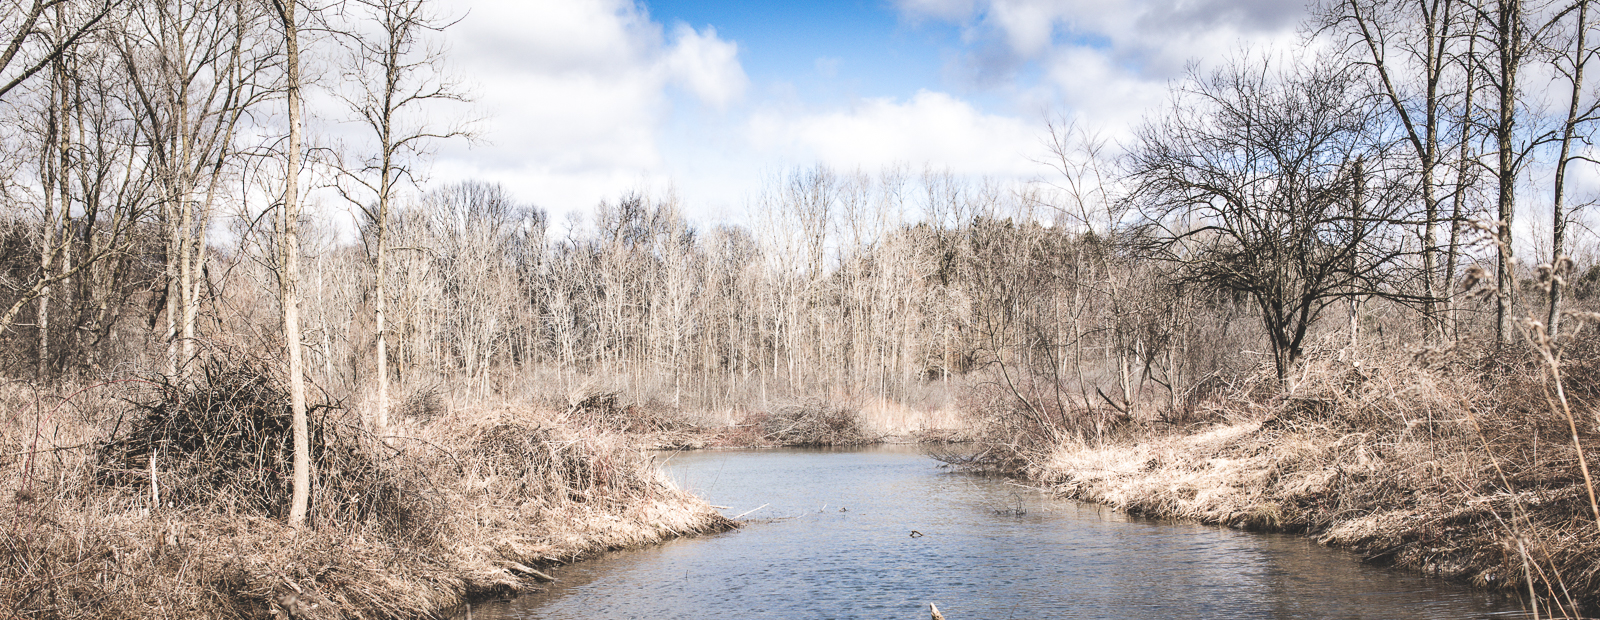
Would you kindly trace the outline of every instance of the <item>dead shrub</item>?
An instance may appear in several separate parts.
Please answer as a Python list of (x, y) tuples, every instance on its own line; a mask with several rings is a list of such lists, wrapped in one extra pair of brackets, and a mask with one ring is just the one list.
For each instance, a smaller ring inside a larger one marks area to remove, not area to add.
[(1036, 379), (1030, 382), (1019, 382), (1015, 391), (1002, 380), (994, 380), (976, 385), (960, 397), (960, 408), (965, 414), (979, 446), (968, 455), (943, 454), (941, 460), (972, 469), (1009, 474), (1022, 474), (1045, 459), (1063, 443), (1107, 443), (1147, 433), (1147, 425), (1127, 412), (1102, 400), (1087, 405), (1076, 396), (1068, 398)]
[(585, 503), (595, 496), (595, 489), (619, 486), (610, 474), (616, 468), (597, 464), (591, 459), (594, 455), (580, 439), (562, 436), (551, 427), (514, 420), (501, 420), (489, 426), (468, 443), (465, 456), (479, 466), (482, 474), (500, 481), (501, 490), (510, 495), (533, 498), (558, 497)]
[(654, 401), (641, 404), (624, 402), (620, 393), (615, 391), (606, 391), (587, 395), (570, 404), (567, 414), (570, 419), (580, 424), (599, 427), (614, 431), (650, 436), (680, 434), (700, 430), (683, 411)]
[(397, 409), (397, 420), (407, 420), (424, 424), (431, 422), (445, 414), (448, 407), (438, 386), (431, 385), (415, 389), (406, 396)]
[(861, 414), (853, 409), (816, 400), (781, 406), (766, 413), (758, 422), (765, 439), (778, 445), (802, 447), (809, 446), (851, 446), (875, 443), (879, 439), (866, 431)]
[(747, 411), (736, 416), (736, 422), (718, 431), (712, 440), (712, 444), (723, 447), (747, 447), (772, 445), (771, 441), (765, 436), (764, 429), (768, 416), (765, 412)]
[[(153, 469), (162, 506), (171, 509), (200, 508), (280, 518), (287, 514), (292, 493), (293, 453), (292, 415), (286, 385), (262, 360), (219, 357), (203, 363), (199, 376), (189, 385), (158, 378), (146, 397), (129, 400), (135, 417), (125, 430), (116, 429), (95, 448), (96, 480), (103, 487), (148, 489)], [(315, 510), (309, 516), (313, 526), (364, 527), (383, 536), (424, 544), (434, 541), (443, 507), (423, 468), (397, 461), (397, 452), (367, 438), (358, 426), (340, 417), (350, 415), (336, 403), (318, 402), (307, 406)]]

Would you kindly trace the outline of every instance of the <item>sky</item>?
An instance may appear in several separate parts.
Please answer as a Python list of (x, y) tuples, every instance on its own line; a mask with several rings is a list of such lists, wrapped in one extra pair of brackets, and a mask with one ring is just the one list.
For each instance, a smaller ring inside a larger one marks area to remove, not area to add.
[(675, 192), (685, 212), (698, 221), (746, 222), (747, 207), (769, 179), (787, 169), (817, 164), (870, 172), (896, 165), (1006, 181), (1041, 177), (1047, 118), (1068, 118), (1111, 139), (1121, 138), (1165, 101), (1167, 88), (1191, 61), (1207, 66), (1243, 49), (1291, 45), (1304, 12), (1298, 2), (1270, 0), (839, 0), (815, 2), (644, 0), (440, 0), (440, 9), (461, 19), (445, 33), (450, 70), (471, 92), (478, 143), (455, 140), (438, 145), (427, 178), (433, 182), (478, 179), (501, 182), (519, 199), (562, 217), (633, 190)]

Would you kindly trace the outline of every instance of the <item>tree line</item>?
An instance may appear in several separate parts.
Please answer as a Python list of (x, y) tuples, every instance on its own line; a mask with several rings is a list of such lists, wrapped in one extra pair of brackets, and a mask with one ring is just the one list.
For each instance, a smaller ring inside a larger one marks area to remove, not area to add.
[[(0, 360), (8, 376), (38, 380), (151, 372), (182, 380), (198, 359), (224, 347), (269, 352), (285, 366), (302, 431), (307, 387), (361, 407), (381, 433), (409, 401), (441, 390), (462, 398), (561, 393), (602, 385), (640, 402), (684, 409), (737, 409), (814, 396), (1002, 410), (1017, 429), (1055, 440), (1098, 433), (1140, 411), (1179, 421), (1209, 391), (1263, 365), (1286, 387), (1309, 347), (1384, 344), (1512, 346), (1524, 332), (1560, 337), (1562, 321), (1600, 277), (1575, 255), (1574, 231), (1593, 195), (1575, 182), (1593, 164), (1589, 150), (1599, 98), (1583, 76), (1596, 47), (1588, 0), (1326, 0), (1315, 4), (1300, 47), (1242, 51), (1173, 85), (1170, 104), (1114, 144), (1068, 119), (1046, 124), (1049, 156), (1037, 182), (1001, 183), (906, 166), (868, 172), (801, 166), (773, 177), (749, 206), (752, 225), (693, 224), (671, 192), (631, 191), (597, 205), (586, 221), (560, 223), (491, 182), (421, 183), (420, 165), (437, 142), (470, 137), (466, 125), (430, 121), (464, 92), (441, 68), (438, 35), (453, 22), (427, 0), (153, 0), (13, 0), (0, 18), (0, 110), (5, 116), (0, 253)], [(358, 214), (357, 231), (342, 231), (323, 214), (338, 209)], [(1516, 209), (1519, 204), (1548, 216), (1548, 237)]]

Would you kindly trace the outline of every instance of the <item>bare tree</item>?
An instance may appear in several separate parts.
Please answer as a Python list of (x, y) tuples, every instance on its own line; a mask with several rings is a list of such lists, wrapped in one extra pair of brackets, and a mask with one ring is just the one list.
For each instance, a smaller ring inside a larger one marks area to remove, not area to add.
[[(37, 302), (37, 372), (45, 374), (50, 361), (50, 300), (56, 285), (66, 283), (126, 250), (129, 236), (138, 221), (142, 202), (137, 187), (137, 141), (130, 136), (121, 144), (90, 143), (90, 138), (104, 138), (118, 133), (106, 126), (113, 123), (117, 84), (92, 80), (83, 72), (88, 68), (99, 70), (106, 60), (102, 47), (89, 46), (95, 39), (65, 3), (53, 3), (46, 17), (49, 27), (32, 34), (55, 51), (46, 58), (50, 79), (39, 89), (40, 107), (30, 115), (42, 124), (25, 123), (37, 131), (39, 229), (37, 270), (15, 290), (16, 298), (0, 315), (0, 333), (10, 328), (27, 304)], [(120, 193), (122, 200), (102, 201), (104, 185), (113, 168), (125, 169), (130, 190)], [(74, 288), (66, 285), (62, 290), (69, 293)], [(125, 161), (120, 155), (126, 147)]]
[(1361, 104), (1351, 72), (1325, 62), (1282, 61), (1286, 67), (1264, 60), (1240, 60), (1207, 75), (1192, 74), (1167, 115), (1142, 127), (1129, 163), (1136, 196), (1149, 222), (1150, 248), (1160, 257), (1183, 264), (1186, 278), (1248, 296), (1257, 305), (1281, 384), (1300, 357), (1308, 330), (1324, 308), (1352, 294), (1376, 292), (1376, 285), (1397, 256), (1397, 250), (1382, 243), (1383, 223), (1394, 219), (1395, 203), (1353, 206), (1356, 162), (1374, 150), (1368, 134), (1370, 108)]
[(1584, 76), (1586, 65), (1600, 49), (1595, 49), (1589, 31), (1594, 25), (1589, 21), (1588, 11), (1592, 4), (1591, 0), (1578, 0), (1573, 3), (1575, 10), (1570, 9), (1572, 22), (1566, 43), (1551, 61), (1556, 70), (1566, 78), (1570, 88), (1567, 113), (1559, 131), (1559, 151), (1555, 164), (1552, 194), (1552, 231), (1548, 306), (1545, 326), (1550, 337), (1559, 335), (1565, 280), (1572, 270), (1568, 266), (1566, 230), (1571, 217), (1566, 204), (1566, 177), (1568, 166), (1577, 159), (1572, 150), (1574, 140), (1582, 138), (1579, 133), (1583, 126), (1593, 121), (1600, 108), (1600, 101), (1591, 96), (1585, 101)]
[(1479, 18), (1478, 23), (1488, 26), (1487, 32), (1478, 33), (1487, 49), (1473, 61), (1484, 67), (1482, 72), (1494, 106), (1488, 129), (1495, 142), (1496, 161), (1489, 168), (1496, 179), (1496, 315), (1495, 340), (1497, 346), (1506, 346), (1514, 332), (1512, 325), (1516, 291), (1513, 228), (1515, 224), (1517, 177), (1522, 170), (1532, 149), (1531, 140), (1520, 140), (1527, 120), (1522, 113), (1521, 72), (1531, 59), (1540, 30), (1531, 22), (1523, 0), (1493, 0), (1478, 3), (1474, 8)]
[[(7, 32), (4, 49), (0, 51), (0, 88), (0, 101), (16, 88), (48, 66), (98, 28), (109, 14), (121, 4), (121, 0), (7, 0), (0, 8), (0, 32)], [(40, 27), (41, 20), (53, 14), (54, 22), (51, 28)]]
[(166, 238), (166, 312), (167, 374), (177, 374), (194, 355), (196, 319), (200, 307), (201, 281), (206, 259), (206, 234), (228, 164), (237, 153), (235, 139), (243, 113), (265, 94), (254, 86), (254, 78), (269, 58), (256, 52), (257, 10), (244, 0), (157, 0), (139, 5), (132, 13), (118, 44), (134, 90), (138, 120), (150, 141), (150, 152), (162, 192), (161, 216)]
[(375, 152), (362, 158), (358, 170), (347, 169), (347, 177), (366, 191), (356, 195), (346, 192), (368, 220), (375, 235), (371, 251), (376, 344), (377, 407), (376, 426), (380, 434), (388, 425), (388, 292), (389, 214), (398, 183), (415, 181), (412, 165), (414, 157), (425, 152), (432, 141), (465, 134), (462, 129), (434, 127), (420, 113), (420, 108), (436, 101), (463, 101), (463, 96), (453, 83), (439, 75), (443, 50), (426, 42), (427, 34), (440, 32), (451, 24), (431, 13), (431, 0), (354, 0), (354, 4), (367, 24), (358, 26), (345, 72), (347, 79), (356, 83), (359, 91), (342, 99), (376, 141)]
[(284, 342), (287, 349), (294, 450), (294, 468), (289, 525), (297, 529), (303, 526), (309, 505), (310, 487), (310, 442), (305, 395), (305, 375), (300, 322), (299, 224), (300, 214), (300, 196), (298, 182), (302, 158), (302, 93), (298, 20), (296, 14), (298, 0), (271, 0), (284, 35), (284, 86), (288, 115), (287, 160), (284, 175), (284, 188), (279, 213), (278, 277)]
[(1319, 17), (1324, 24), (1335, 29), (1359, 50), (1354, 56), (1373, 78), (1375, 89), (1385, 106), (1398, 119), (1403, 138), (1415, 159), (1423, 205), (1421, 247), (1423, 276), (1422, 311), (1430, 338), (1441, 338), (1445, 327), (1437, 306), (1439, 298), (1439, 243), (1437, 229), (1442, 220), (1440, 210), (1443, 175), (1439, 174), (1447, 152), (1442, 144), (1452, 98), (1461, 92), (1452, 90), (1451, 71), (1459, 66), (1449, 60), (1473, 34), (1466, 19), (1470, 11), (1454, 0), (1342, 0), (1334, 6), (1325, 7)]
[(1498, 237), (1497, 251), (1496, 342), (1500, 347), (1507, 344), (1513, 332), (1511, 325), (1515, 288), (1513, 249), (1513, 230), (1515, 214), (1516, 174), (1521, 167), (1515, 144), (1519, 95), (1517, 79), (1530, 49), (1522, 0), (1496, 0), (1490, 9), (1492, 13), (1495, 71), (1489, 73), (1491, 87), (1496, 96), (1497, 116), (1493, 131), (1496, 143), (1497, 163), (1494, 169), (1498, 183), (1497, 201)]
[(1472, 150), (1477, 124), (1474, 120), (1478, 114), (1473, 101), (1478, 92), (1478, 79), (1481, 73), (1477, 58), (1477, 47), (1480, 41), (1479, 32), (1483, 22), (1483, 12), (1475, 12), (1469, 32), (1475, 33), (1468, 39), (1467, 50), (1453, 61), (1463, 69), (1463, 100), (1457, 116), (1457, 154), (1453, 187), (1451, 191), (1451, 225), (1446, 252), (1443, 281), (1445, 285), (1445, 322), (1452, 338), (1458, 342), (1461, 334), (1457, 310), (1458, 291), (1456, 284), (1456, 275), (1461, 260), (1462, 236), (1467, 219), (1469, 190), (1475, 185), (1474, 173), (1478, 172)]

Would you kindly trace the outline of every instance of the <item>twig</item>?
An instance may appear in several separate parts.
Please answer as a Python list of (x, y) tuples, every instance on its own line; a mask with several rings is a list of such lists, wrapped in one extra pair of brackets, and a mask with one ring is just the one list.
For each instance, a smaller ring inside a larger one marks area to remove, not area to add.
[(93, 443), (83, 443), (77, 445), (35, 450), (28, 450), (0, 455), (0, 459), (7, 459), (20, 456), (24, 456), (53, 453), (63, 451), (76, 450), (91, 447)]

